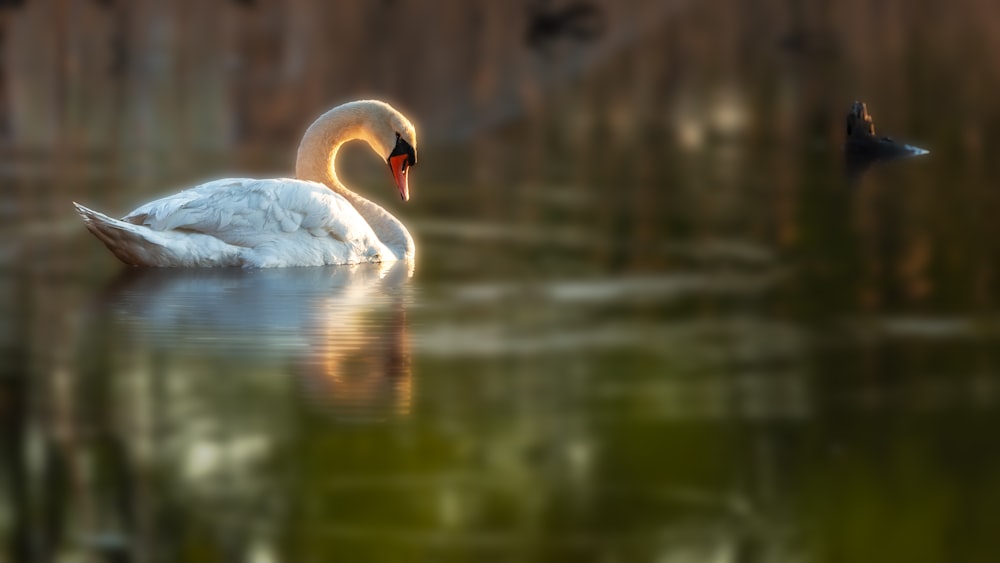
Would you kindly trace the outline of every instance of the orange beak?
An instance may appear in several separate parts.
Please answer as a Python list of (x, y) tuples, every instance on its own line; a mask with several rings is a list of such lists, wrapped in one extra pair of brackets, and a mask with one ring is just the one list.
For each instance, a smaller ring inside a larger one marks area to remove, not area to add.
[(389, 157), (389, 166), (399, 191), (402, 200), (407, 202), (409, 198), (408, 187), (408, 177), (407, 170), (408, 156), (404, 154)]

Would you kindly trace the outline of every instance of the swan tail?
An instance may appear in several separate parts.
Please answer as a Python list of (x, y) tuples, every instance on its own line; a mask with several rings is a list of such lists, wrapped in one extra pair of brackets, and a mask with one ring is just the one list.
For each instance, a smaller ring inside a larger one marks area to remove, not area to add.
[(82, 218), (87, 229), (97, 238), (118, 258), (126, 264), (134, 266), (171, 267), (198, 266), (237, 266), (244, 265), (239, 249), (212, 237), (203, 234), (172, 231), (155, 231), (147, 226), (135, 224), (113, 218), (74, 202), (72, 203)]

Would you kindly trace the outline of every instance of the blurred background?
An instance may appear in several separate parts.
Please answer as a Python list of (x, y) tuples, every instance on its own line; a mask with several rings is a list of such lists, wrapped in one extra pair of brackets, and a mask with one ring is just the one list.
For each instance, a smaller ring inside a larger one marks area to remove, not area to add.
[[(996, 151), (1000, 142), (1000, 5), (988, 1), (608, 0), (327, 2), (319, 0), (2, 0), (0, 15), (0, 561), (508, 561), (683, 562), (988, 561), (995, 557), (1000, 508), (1000, 323), (997, 318), (1000, 233)], [(299, 136), (316, 116), (340, 102), (367, 97), (389, 100), (415, 123), (420, 143), (409, 203), (398, 202), (384, 162), (358, 143), (340, 152), (341, 178), (403, 220), (418, 243), (413, 274), (399, 265), (259, 271), (149, 271), (125, 268), (82, 227), (71, 200), (120, 217), (142, 202), (216, 176), (290, 176)], [(931, 150), (930, 156), (878, 165), (851, 179), (842, 162), (845, 118), (853, 100), (867, 101), (878, 131)]]

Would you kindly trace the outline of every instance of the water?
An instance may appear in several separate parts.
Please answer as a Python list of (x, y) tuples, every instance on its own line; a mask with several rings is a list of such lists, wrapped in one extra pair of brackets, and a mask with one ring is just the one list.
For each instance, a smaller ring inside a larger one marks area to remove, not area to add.
[(167, 172), (138, 183), (102, 178), (102, 162), (76, 161), (67, 169), (50, 169), (47, 156), (15, 155), (0, 249), (0, 450), (0, 533), (8, 561), (43, 561), (53, 557), (157, 561), (979, 561), (994, 555), (993, 529), (1000, 518), (997, 323), (995, 319), (995, 198), (984, 176), (954, 177), (957, 162), (944, 156), (871, 170), (857, 185), (846, 183), (835, 149), (822, 145), (790, 154), (766, 145), (749, 154), (724, 146), (694, 156), (641, 146), (517, 169), (498, 179), (482, 173), (503, 165), (438, 153), (441, 162), (474, 161), (471, 171), (442, 174), (429, 147), (413, 176), (413, 205), (394, 203), (381, 166), (355, 176), (412, 227), (420, 253), (412, 273), (405, 264), (259, 271), (147, 271), (122, 268), (72, 215), (71, 199), (120, 213), (177, 180)]

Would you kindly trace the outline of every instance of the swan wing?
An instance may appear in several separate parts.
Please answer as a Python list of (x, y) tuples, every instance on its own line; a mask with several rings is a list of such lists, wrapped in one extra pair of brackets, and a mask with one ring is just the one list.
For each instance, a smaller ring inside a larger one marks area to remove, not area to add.
[(331, 237), (341, 241), (354, 241), (368, 239), (371, 234), (371, 228), (346, 199), (319, 183), (293, 179), (253, 179), (236, 178), (212, 181), (143, 205), (122, 219), (158, 231), (189, 231), (211, 235), (229, 244), (247, 247), (253, 247), (273, 240), (277, 237), (305, 231), (315, 237)]

